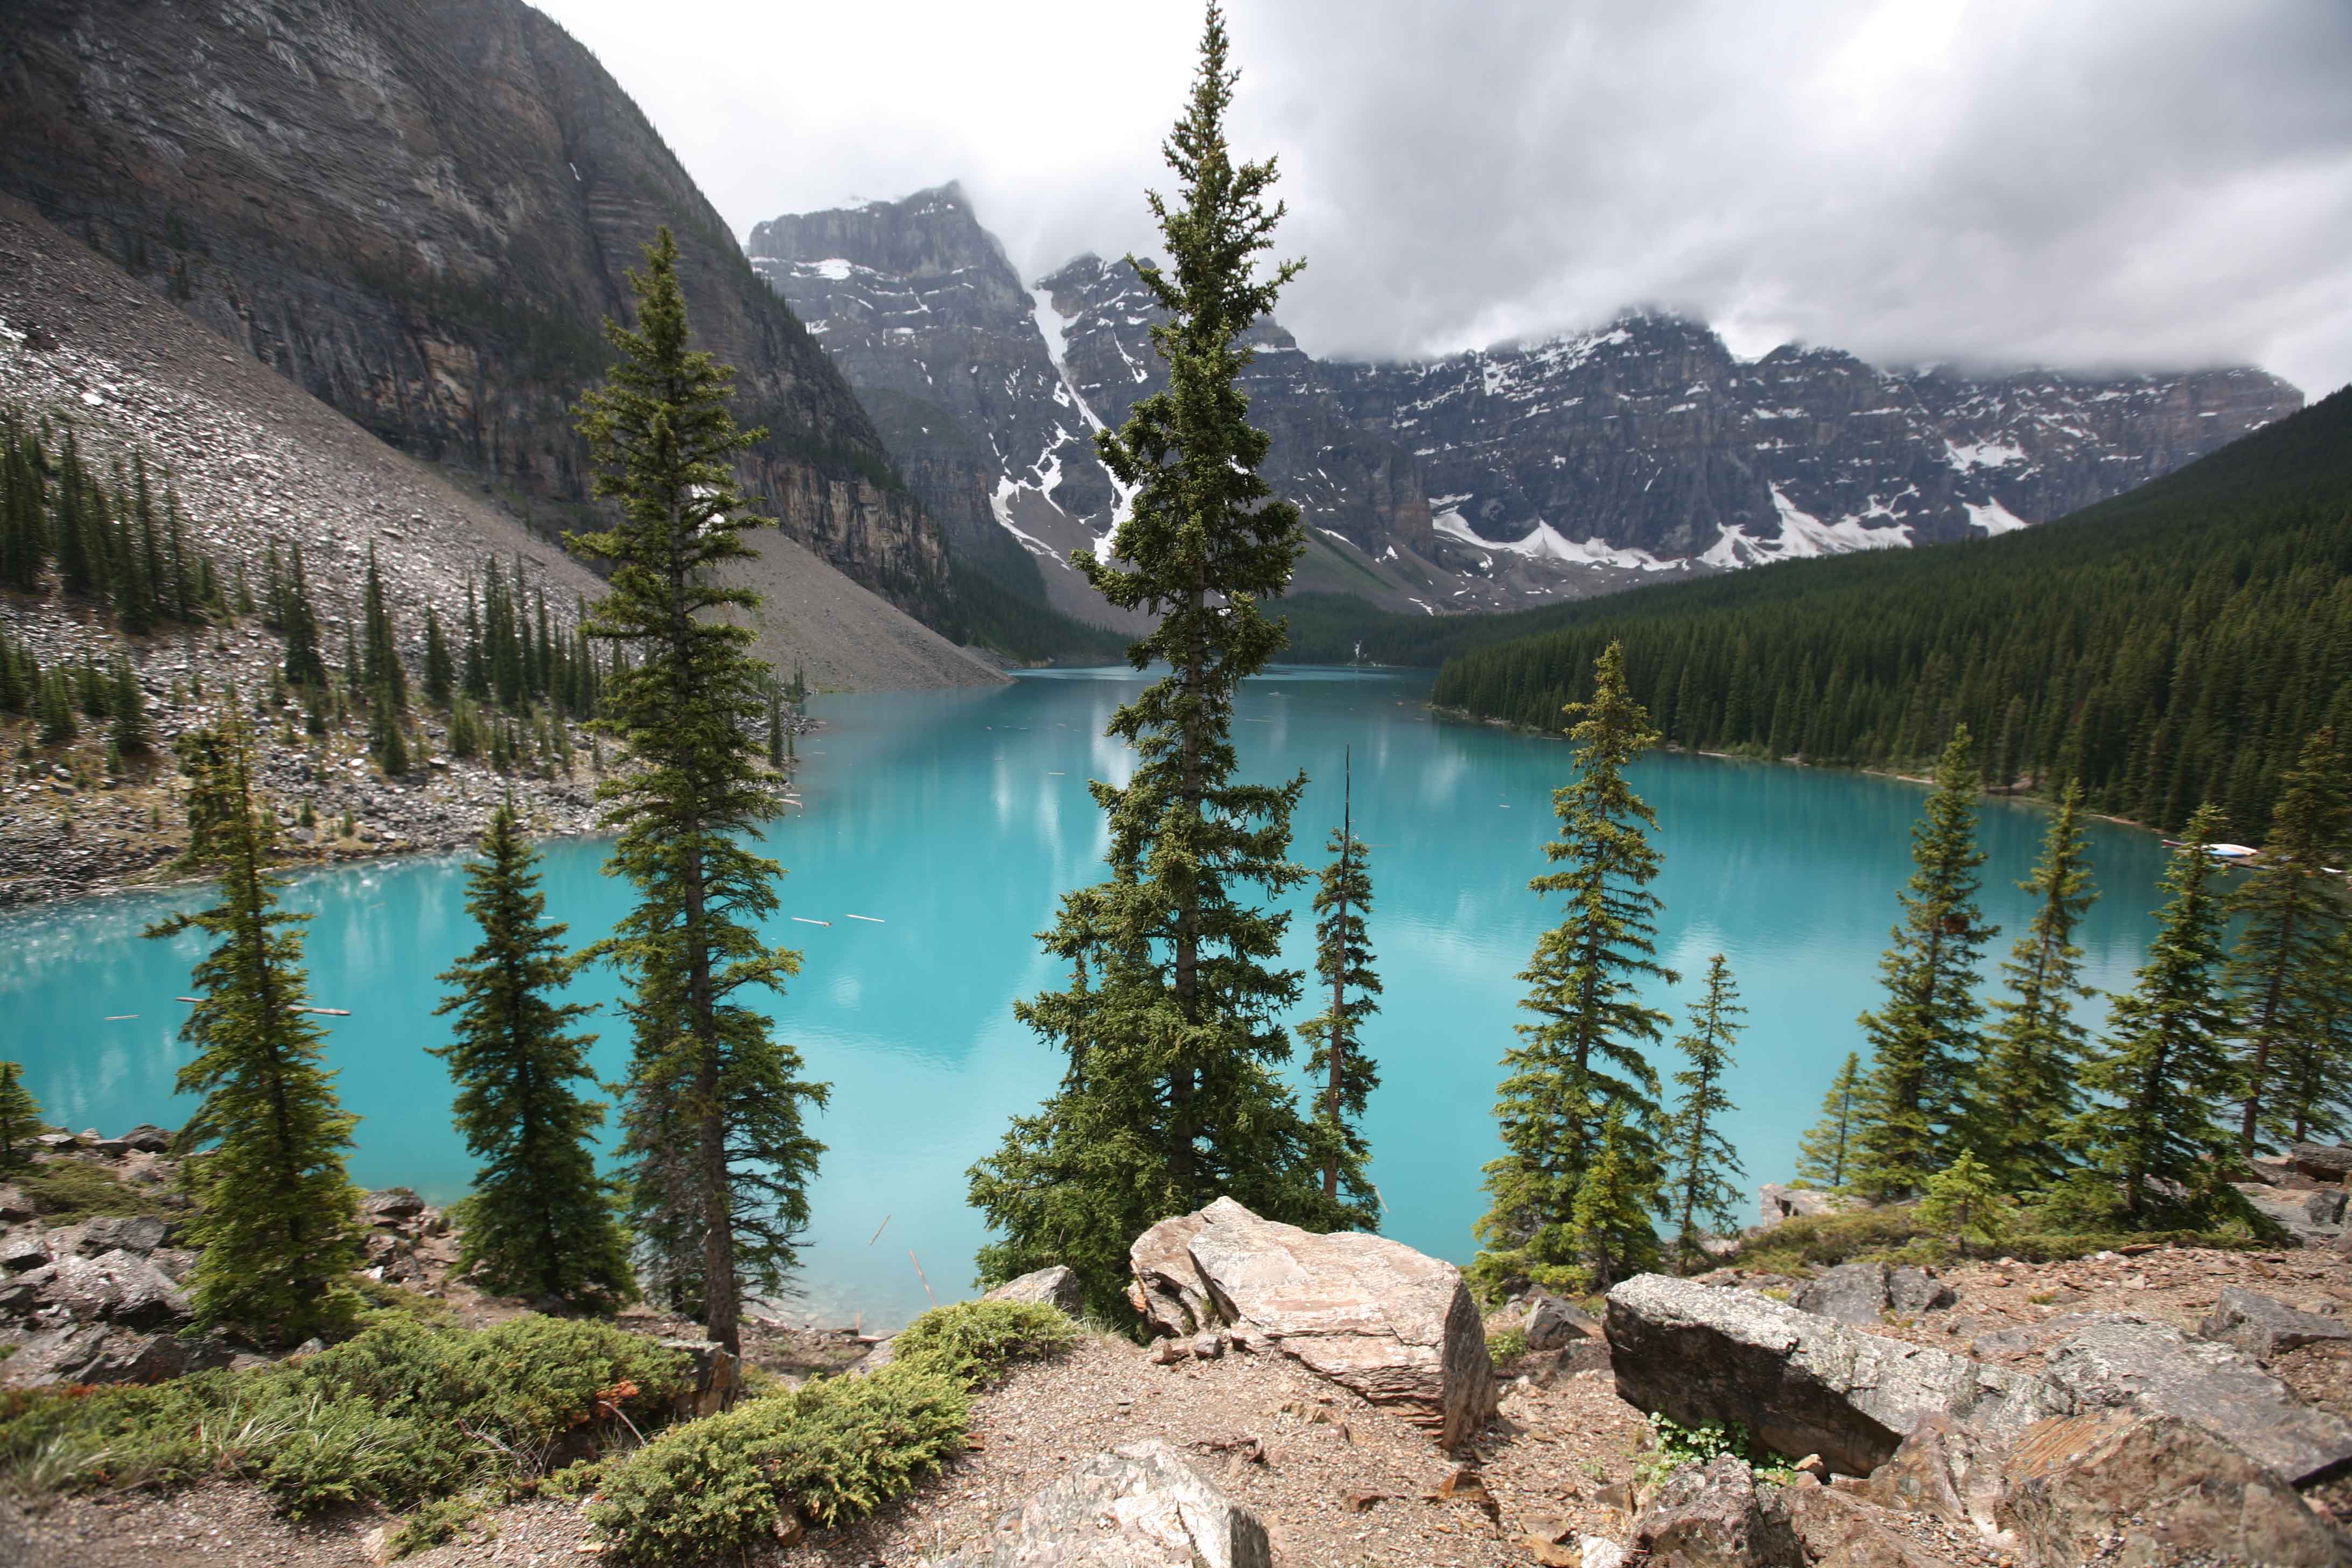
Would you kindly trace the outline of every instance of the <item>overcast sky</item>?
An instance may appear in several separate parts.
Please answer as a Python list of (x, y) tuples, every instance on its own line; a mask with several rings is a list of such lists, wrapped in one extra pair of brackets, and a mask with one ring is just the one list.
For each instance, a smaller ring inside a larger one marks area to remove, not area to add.
[[(2345, 0), (1855, 0), (1852, 3), (1363, 0), (1233, 0), (1228, 16), (1243, 76), (1232, 131), (1238, 153), (1281, 157), (1285, 252), (1309, 260), (1277, 313), (1318, 355), (1433, 353), (1596, 323), (1627, 304), (1654, 302), (1702, 314), (1748, 355), (1786, 340), (1847, 348), (1881, 363), (1937, 359), (2089, 367), (2258, 363), (2317, 396), (2352, 380), (2352, 4)], [(861, 0), (819, 5), (756, 0), (543, 0), (634, 95), (740, 236), (760, 219), (962, 179), (982, 216), (1031, 278), (1077, 254), (1150, 247), (1142, 187), (1168, 184), (1158, 146), (1186, 90), (1201, 13), (1158, 0)]]

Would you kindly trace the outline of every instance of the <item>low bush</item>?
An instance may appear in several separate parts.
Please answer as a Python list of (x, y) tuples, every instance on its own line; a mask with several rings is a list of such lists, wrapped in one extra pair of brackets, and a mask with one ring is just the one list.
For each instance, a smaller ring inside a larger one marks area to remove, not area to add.
[(528, 1482), (561, 1463), (592, 1456), (622, 1433), (660, 1423), (688, 1382), (688, 1357), (604, 1324), (528, 1316), (482, 1331), (434, 1329), (403, 1318), (378, 1322), (343, 1343), (299, 1360), (246, 1373), (211, 1372), (153, 1385), (34, 1392), (0, 1404), (0, 1476), (25, 1489), (176, 1488), (213, 1476), (232, 1476), (261, 1485), (282, 1512), (299, 1517), (339, 1503), (362, 1502), (398, 1511), (478, 1488)]
[(1053, 1354), (1076, 1342), (1077, 1329), (1055, 1309), (1034, 1303), (975, 1301), (933, 1310), (893, 1341), (893, 1363), (869, 1375), (815, 1381), (793, 1391), (757, 1397), (719, 1416), (682, 1425), (605, 1468), (588, 1517), (623, 1561), (654, 1565), (736, 1556), (787, 1530), (795, 1516), (829, 1526), (865, 1516), (935, 1473), (965, 1444), (971, 1395), (1017, 1360)]
[(1672, 1473), (1689, 1462), (1704, 1466), (1726, 1453), (1748, 1464), (1759, 1479), (1786, 1485), (1795, 1479), (1788, 1460), (1756, 1443), (1746, 1427), (1738, 1423), (1706, 1422), (1687, 1427), (1660, 1414), (1650, 1415), (1651, 1447), (1636, 1464), (1636, 1485), (1643, 1493), (1654, 1491)]
[[(1838, 1215), (1795, 1217), (1745, 1240), (1734, 1262), (1747, 1271), (1799, 1275), (1851, 1260), (1942, 1265), (1957, 1256), (1946, 1238), (1926, 1233), (1913, 1205), (1902, 1205)], [(1996, 1252), (2026, 1263), (2063, 1261), (2129, 1246), (2157, 1245), (2229, 1249), (2259, 1249), (2272, 1244), (2253, 1227), (2235, 1226), (2220, 1230), (2136, 1233), (2066, 1228), (2049, 1224), (2047, 1216), (2029, 1207), (2016, 1216), (2017, 1228), (2006, 1233)]]
[(1487, 1347), (1490, 1360), (1498, 1363), (1514, 1361), (1527, 1354), (1529, 1349), (1526, 1331), (1518, 1326), (1495, 1331), (1487, 1336)]
[(33, 1208), (47, 1220), (67, 1220), (102, 1216), (168, 1215), (162, 1189), (140, 1187), (121, 1180), (110, 1171), (86, 1160), (69, 1158), (37, 1161), (15, 1170), (5, 1179), (22, 1192)]

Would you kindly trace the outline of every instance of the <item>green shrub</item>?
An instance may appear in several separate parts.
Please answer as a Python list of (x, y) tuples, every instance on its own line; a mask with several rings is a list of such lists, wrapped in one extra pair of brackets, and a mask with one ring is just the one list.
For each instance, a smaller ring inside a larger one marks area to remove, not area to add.
[[(1736, 1262), (1746, 1270), (1801, 1276), (1811, 1270), (1850, 1261), (1937, 1264), (1955, 1256), (1946, 1238), (1927, 1233), (1914, 1206), (1906, 1204), (1840, 1215), (1794, 1217), (1744, 1243)], [(2258, 1249), (2272, 1244), (2259, 1226), (2231, 1226), (2221, 1230), (2132, 1233), (2058, 1223), (2060, 1217), (2044, 1207), (2021, 1210), (1997, 1250), (2026, 1263), (2063, 1261), (2132, 1245), (2159, 1245), (2228, 1249)]]
[(1490, 1359), (1498, 1363), (1515, 1360), (1527, 1354), (1529, 1347), (1524, 1328), (1512, 1327), (1487, 1335), (1487, 1346)]
[(896, 1364), (868, 1376), (824, 1380), (740, 1405), (726, 1414), (680, 1426), (606, 1469), (600, 1499), (591, 1504), (588, 1518), (627, 1562), (650, 1563), (737, 1557), (774, 1534), (794, 1512), (826, 1525), (853, 1520), (908, 1491), (964, 1444), (970, 1395), (957, 1379)]
[(170, 1489), (219, 1474), (258, 1483), (285, 1514), (299, 1516), (354, 1501), (399, 1510), (483, 1486), (509, 1486), (595, 1450), (618, 1433), (659, 1424), (687, 1381), (688, 1357), (607, 1325), (528, 1316), (479, 1332), (431, 1328), (404, 1318), (382, 1321), (344, 1342), (307, 1358), (247, 1373), (211, 1372), (153, 1385), (37, 1393), (0, 1404), (0, 1475), (21, 1489), (51, 1490), (87, 1486)]
[(919, 1318), (891, 1342), (896, 1363), (953, 1377), (975, 1388), (996, 1379), (1014, 1360), (1035, 1359), (1061, 1352), (1076, 1342), (1078, 1331), (1064, 1312), (1042, 1303), (981, 1300), (964, 1302), (933, 1310)]
[(16, 1170), (8, 1179), (25, 1194), (32, 1207), (45, 1218), (56, 1220), (106, 1216), (168, 1215), (161, 1189), (138, 1187), (122, 1181), (104, 1168), (78, 1158), (38, 1161)]
[(589, 1517), (624, 1561), (655, 1565), (740, 1555), (797, 1516), (828, 1526), (859, 1518), (908, 1491), (964, 1445), (971, 1394), (1018, 1360), (1054, 1354), (1077, 1342), (1078, 1331), (1062, 1313), (1042, 1304), (972, 1301), (933, 1310), (919, 1319), (893, 1341), (894, 1363), (870, 1375), (814, 1381), (794, 1391), (755, 1398), (719, 1416), (678, 1426), (631, 1455), (607, 1462)]
[(1660, 1414), (1649, 1416), (1653, 1443), (1636, 1465), (1636, 1485), (1646, 1493), (1687, 1462), (1706, 1465), (1726, 1453), (1749, 1465), (1759, 1479), (1787, 1485), (1795, 1474), (1783, 1458), (1755, 1443), (1745, 1426), (1738, 1423), (1704, 1422), (1693, 1427), (1684, 1426)]

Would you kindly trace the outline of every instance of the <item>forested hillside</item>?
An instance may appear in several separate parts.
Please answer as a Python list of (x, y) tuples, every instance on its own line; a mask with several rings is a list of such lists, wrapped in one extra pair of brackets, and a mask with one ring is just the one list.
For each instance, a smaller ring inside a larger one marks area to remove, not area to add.
[(1977, 733), (1987, 782), (2032, 787), (2078, 776), (2096, 808), (2174, 829), (2207, 799), (2225, 809), (2231, 832), (2253, 836), (2268, 819), (2276, 779), (2307, 735), (2324, 724), (2352, 734), (2352, 388), (2163, 479), (2053, 525), (1984, 542), (1797, 563), (1549, 612), (1558, 628), (1451, 658), (1435, 683), (1439, 705), (1537, 727), (1558, 728), (1563, 705), (1582, 699), (1597, 653), (1619, 640), (1632, 691), (1678, 744), (1856, 765), (1908, 765), (1931, 760), (1958, 722)]

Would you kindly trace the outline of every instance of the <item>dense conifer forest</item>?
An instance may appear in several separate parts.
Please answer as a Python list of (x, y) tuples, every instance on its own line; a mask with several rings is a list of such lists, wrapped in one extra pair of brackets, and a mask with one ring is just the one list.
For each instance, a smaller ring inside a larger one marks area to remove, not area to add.
[(1554, 730), (1564, 707), (1587, 696), (1595, 658), (1620, 642), (1630, 690), (1675, 744), (1835, 764), (1907, 767), (1931, 762), (1963, 723), (1976, 735), (1982, 779), (1992, 787), (2031, 789), (2078, 778), (2091, 808), (2178, 830), (2206, 800), (2221, 806), (2230, 833), (2258, 836), (2306, 736), (2323, 728), (2352, 735), (2352, 391), (2346, 391), (2152, 484), (2053, 524), (1984, 542), (1790, 563), (1714, 580), (1644, 590), (1575, 608), (1557, 629), (1450, 658), (1434, 687), (1440, 707)]

